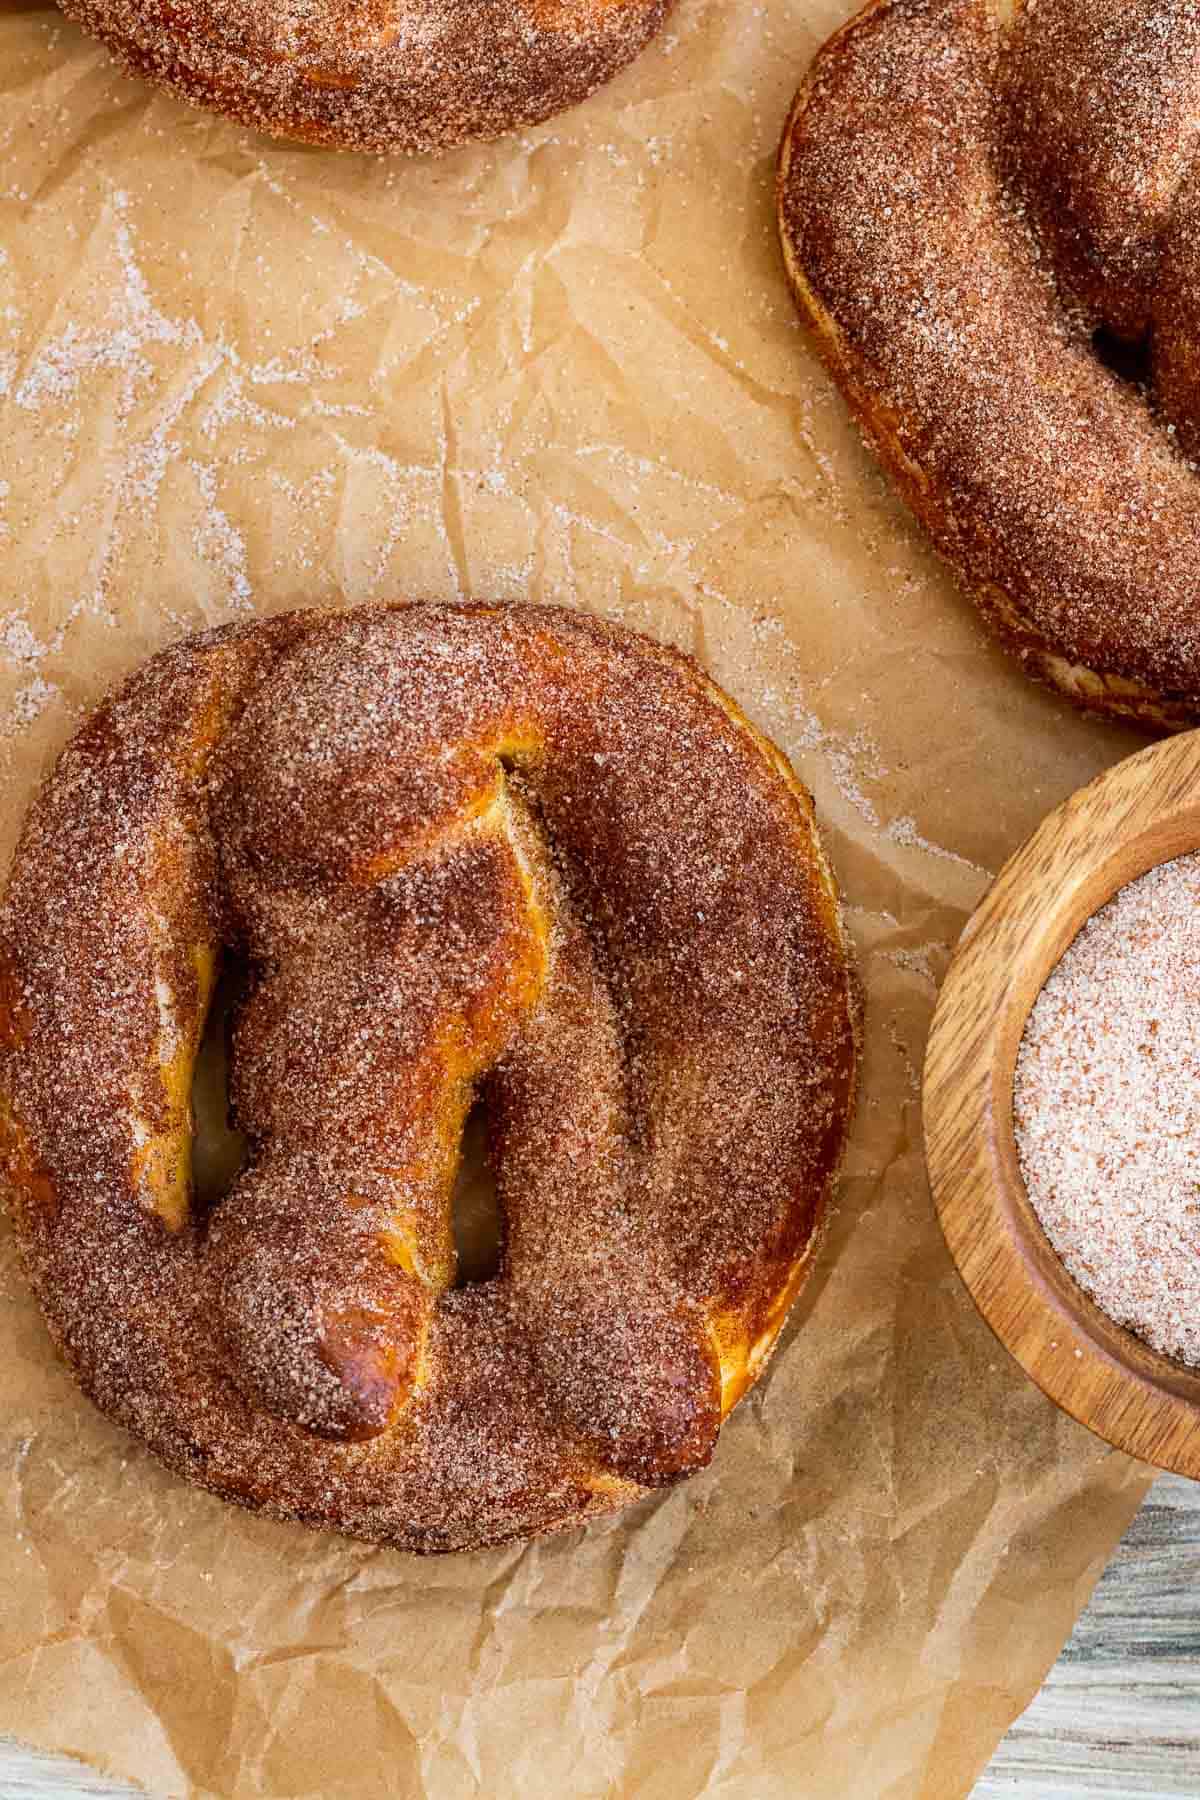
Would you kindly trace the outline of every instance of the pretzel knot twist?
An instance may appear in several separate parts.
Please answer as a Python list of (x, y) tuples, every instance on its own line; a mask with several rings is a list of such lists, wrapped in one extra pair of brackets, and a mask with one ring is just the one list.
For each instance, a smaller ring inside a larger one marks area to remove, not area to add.
[[(704, 1465), (723, 1417), (762, 1368), (807, 1269), (847, 1124), (855, 1066), (855, 989), (836, 899), (805, 796), (783, 760), (687, 658), (629, 633), (554, 609), (416, 606), (299, 614), (193, 638), (160, 655), (96, 712), (65, 752), (27, 821), (0, 919), (0, 1070), (7, 1164), (21, 1246), (49, 1326), (89, 1394), (175, 1468), (231, 1499), (415, 1549), (463, 1548), (577, 1522)], [(229, 1192), (205, 1212), (189, 1186), (192, 1072), (220, 956), (232, 946), (251, 970), (232, 1033), (230, 1105), (250, 1151)], [(456, 1288), (451, 1199), (464, 1119), (477, 1091), (484, 1093), (505, 1238), (496, 1278)]]
[(1200, 456), (1200, 16), (1195, 0), (1125, 0), (1116, 8), (1072, 0), (874, 0), (824, 47), (798, 97), (780, 147), (779, 216), (790, 282), (824, 354), (891, 476), (1002, 639), (1035, 674), (1092, 709), (1154, 725), (1179, 726), (1200, 716), (1200, 481), (1190, 459)]

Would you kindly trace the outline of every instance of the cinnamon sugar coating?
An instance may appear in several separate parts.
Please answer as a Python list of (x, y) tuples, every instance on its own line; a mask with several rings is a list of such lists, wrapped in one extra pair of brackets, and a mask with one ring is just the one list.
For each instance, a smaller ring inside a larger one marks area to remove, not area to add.
[[(907, 501), (1000, 637), (1031, 672), (1097, 712), (1174, 728), (1200, 718), (1200, 478), (1187, 458), (1200, 448), (1200, 342), (1196, 300), (1200, 255), (1200, 12), (1192, 0), (1136, 0), (1103, 9), (1083, 0), (874, 0), (820, 52), (791, 114), (780, 151), (779, 216), (788, 271), (797, 300), (865, 432)], [(1097, 330), (1129, 343), (1135, 380), (1120, 377), (1095, 351)]]
[(489, 139), (534, 124), (580, 102), (634, 59), (661, 27), (673, 0), (318, 0), (288, 0), (266, 7), (253, 0), (187, 0), (166, 7), (162, 0), (60, 0), (64, 11), (107, 45), (128, 69), (195, 103), (272, 135), (371, 153), (439, 151), (472, 139)]
[[(808, 799), (783, 760), (687, 658), (635, 635), (556, 608), (413, 605), (290, 615), (189, 638), (155, 658), (100, 707), (65, 751), (28, 817), (0, 915), (0, 1140), (21, 1250), (51, 1332), (88, 1395), (186, 1478), (244, 1505), (417, 1551), (460, 1550), (578, 1523), (696, 1470), (711, 1456), (720, 1422), (761, 1370), (808, 1270), (848, 1123), (856, 1063), (856, 982)], [(231, 1191), (206, 1210), (189, 1190), (190, 1078), (217, 962), (233, 951), (251, 970), (233, 1030), (230, 1108), (250, 1150)], [(498, 1277), (456, 1288), (451, 1199), (464, 1119), (482, 1093), (505, 1233)]]

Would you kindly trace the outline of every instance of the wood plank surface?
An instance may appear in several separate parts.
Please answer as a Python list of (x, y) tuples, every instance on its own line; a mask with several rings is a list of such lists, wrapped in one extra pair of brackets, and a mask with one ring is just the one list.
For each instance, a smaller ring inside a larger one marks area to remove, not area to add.
[(1173, 1475), (1158, 1480), (1097, 1586), (1091, 1602), (1039, 1695), (1003, 1741), (971, 1800), (1165, 1800), (1200, 1795), (1200, 1486)]
[[(1166, 1475), (1158, 1481), (1098, 1585), (1090, 1605), (1038, 1697), (1004, 1740), (971, 1800), (1175, 1800), (1200, 1796), (1200, 1485)], [(125, 1800), (133, 1791), (98, 1777), (74, 1763), (44, 1757), (0, 1741), (0, 1800)]]

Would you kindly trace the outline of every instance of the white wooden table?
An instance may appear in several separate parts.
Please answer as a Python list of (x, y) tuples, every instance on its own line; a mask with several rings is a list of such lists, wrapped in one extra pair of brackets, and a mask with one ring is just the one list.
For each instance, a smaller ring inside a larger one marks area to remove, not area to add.
[(1200, 1485), (1165, 1475), (1158, 1480), (1098, 1585), (1092, 1601), (1037, 1698), (1002, 1743), (972, 1800), (1151, 1800), (1200, 1795)]
[[(1200, 1797), (1200, 1486), (1170, 1476), (1160, 1478), (1098, 1585), (1090, 1605), (1037, 1699), (1005, 1738), (971, 1800), (1171, 1800)], [(90, 1775), (76, 1765), (44, 1758), (0, 1741), (0, 1800), (110, 1800), (134, 1791)]]

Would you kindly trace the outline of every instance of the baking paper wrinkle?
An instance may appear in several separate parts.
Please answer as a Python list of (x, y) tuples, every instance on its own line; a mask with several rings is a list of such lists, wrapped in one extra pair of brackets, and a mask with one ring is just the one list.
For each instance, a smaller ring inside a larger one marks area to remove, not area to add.
[(765, 1380), (729, 1423), (709, 1471), (583, 1534), (441, 1562), (420, 1562), (241, 1514), (183, 1486), (86, 1406), (54, 1359), (1, 1227), (0, 1428), (11, 1474), (0, 1490), (0, 1730), (82, 1755), (161, 1794), (264, 1800), (638, 1795), (638, 1800), (933, 1800), (962, 1795), (1052, 1660), (1145, 1485), (1144, 1474), (1056, 1413), (998, 1349), (953, 1276), (924, 1185), (914, 1084), (947, 951), (993, 871), (1056, 802), (1135, 745), (1031, 688), (991, 646), (859, 443), (797, 324), (779, 266), (769, 191), (775, 138), (807, 60), (849, 0), (781, 0), (749, 9), (682, 0), (660, 42), (593, 103), (508, 143), (433, 160), (377, 164), (275, 145), (194, 113), (122, 76), (57, 13), (0, 3), (0, 760), (6, 849), (32, 788), (86, 706), (155, 647), (201, 625), (296, 604), (459, 592), (580, 604), (688, 647), (790, 756), (815, 793), (869, 990), (863, 1100), (821, 1258)]

